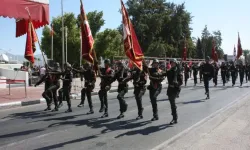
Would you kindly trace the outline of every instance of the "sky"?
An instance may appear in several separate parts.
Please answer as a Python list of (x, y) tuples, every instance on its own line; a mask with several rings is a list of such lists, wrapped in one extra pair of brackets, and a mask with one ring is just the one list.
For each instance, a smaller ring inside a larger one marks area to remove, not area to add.
[[(192, 33), (192, 37), (201, 37), (201, 32), (207, 24), (209, 32), (220, 30), (222, 34), (222, 47), (225, 54), (233, 55), (234, 44), (237, 48), (238, 35), (238, 31), (240, 33), (241, 43), (243, 49), (250, 49), (250, 10), (249, 8), (250, 4), (250, 0), (183, 0), (171, 0), (169, 1), (179, 4), (185, 2), (186, 10), (192, 14), (193, 18), (191, 26), (193, 29)], [(0, 49), (4, 49), (10, 53), (23, 55), (24, 53), (26, 41), (26, 35), (18, 38), (15, 37), (15, 20), (13, 19), (0, 17)], [(120, 0), (83, 0), (84, 7), (86, 12), (97, 10), (98, 11), (103, 11), (104, 15), (105, 24), (101, 30), (108, 28), (117, 28), (121, 22), (122, 16), (118, 11), (120, 8)], [(64, 12), (73, 12), (76, 16), (80, 12), (79, 8), (80, 4), (80, 0), (63, 0), (64, 6)], [(52, 21), (52, 18), (61, 15), (61, 0), (50, 0), (50, 18)], [(42, 36), (42, 28), (36, 30), (40, 39)], [(35, 53), (39, 55), (39, 51)], [(124, 0), (125, 3), (128, 0)], [(0, 53), (4, 53), (1, 50)]]

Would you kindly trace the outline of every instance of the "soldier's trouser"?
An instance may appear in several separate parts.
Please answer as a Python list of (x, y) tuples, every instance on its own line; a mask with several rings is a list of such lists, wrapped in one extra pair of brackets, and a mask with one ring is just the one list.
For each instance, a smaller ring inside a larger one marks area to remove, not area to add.
[(83, 88), (81, 91), (81, 104), (84, 104), (86, 95), (87, 97), (87, 98), (90, 110), (91, 109), (93, 109), (93, 107), (91, 93), (92, 90), (87, 88)]
[(236, 78), (236, 73), (233, 73), (231, 74), (232, 78), (232, 84), (235, 84)]
[(217, 85), (217, 80), (218, 76), (216, 74), (213, 79), (214, 84)]
[(42, 95), (46, 100), (46, 101), (50, 102), (51, 100), (50, 94), (51, 92), (54, 100), (55, 108), (58, 108), (58, 104), (57, 91), (59, 89), (60, 85), (58, 84), (54, 85), (51, 85), (45, 92), (44, 91)]
[(150, 89), (149, 94), (150, 98), (153, 111), (153, 115), (154, 117), (158, 117), (158, 113), (157, 100), (158, 95), (161, 93), (162, 85), (159, 85), (158, 88), (155, 89), (155, 88)]
[(200, 81), (201, 83), (203, 79), (203, 74), (200, 72), (199, 71)]
[(197, 74), (193, 74), (194, 80), (194, 84), (197, 84)]
[(135, 97), (138, 109), (138, 114), (139, 116), (142, 115), (143, 108), (142, 103), (142, 97), (144, 94), (146, 90), (145, 87), (135, 87), (134, 90)]
[(178, 90), (178, 88), (176, 87), (171, 87), (169, 86), (167, 90), (167, 94), (169, 99), (170, 104), (173, 118), (173, 120), (177, 120), (178, 118), (177, 111), (177, 107), (175, 102)]
[(188, 75), (185, 75), (185, 84), (186, 86), (189, 76)]
[(71, 86), (64, 86), (63, 89), (63, 100), (64, 98), (67, 102), (69, 108), (71, 108), (71, 103), (70, 96), (70, 92)]
[(227, 81), (231, 80), (230, 79), (230, 72), (227, 72), (226, 75)]
[(208, 93), (209, 93), (209, 77), (208, 76), (204, 76), (204, 80), (205, 92)]
[(120, 108), (120, 112), (122, 113), (127, 111), (127, 104), (125, 100), (124, 101), (124, 96), (127, 92), (127, 90), (125, 89), (123, 90), (121, 90), (118, 95), (117, 98), (119, 102)]
[(248, 81), (248, 72), (245, 72), (246, 82)]
[(104, 89), (101, 89), (98, 93), (101, 104), (101, 108), (104, 108), (105, 106), (105, 111), (107, 114), (108, 110), (108, 106), (107, 93), (108, 91)]
[(244, 78), (244, 73), (240, 73), (240, 82), (242, 85)]
[(223, 84), (227, 83), (226, 82), (226, 73), (221, 73)]
[(59, 100), (58, 98), (59, 103), (63, 103), (61, 102), (64, 100), (66, 99), (63, 99), (63, 89), (62, 87), (58, 92), (59, 96)]

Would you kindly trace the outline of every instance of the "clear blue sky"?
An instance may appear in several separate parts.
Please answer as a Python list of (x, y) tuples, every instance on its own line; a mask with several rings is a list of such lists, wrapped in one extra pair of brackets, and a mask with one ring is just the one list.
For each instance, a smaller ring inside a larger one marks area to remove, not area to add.
[[(194, 17), (191, 25), (193, 29), (192, 36), (197, 37), (201, 35), (201, 32), (205, 25), (209, 26), (208, 27), (209, 31), (220, 30), (222, 33), (223, 42), (222, 47), (225, 53), (229, 54), (233, 54), (233, 49), (234, 43), (237, 47), (237, 33), (240, 32), (241, 41), (243, 49), (250, 49), (250, 10), (249, 8), (250, 4), (250, 0), (203, 0), (169, 0), (176, 3), (180, 3), (185, 2), (187, 10), (192, 13)], [(121, 22), (121, 16), (118, 11), (120, 8), (120, 0), (83, 0), (85, 11), (87, 12), (96, 10), (104, 12), (105, 26), (101, 29), (110, 28), (116, 28)], [(15, 19), (4, 18), (0, 17), (0, 49), (11, 50), (10, 53), (23, 55), (25, 47), (26, 35), (15, 39)], [(75, 14), (79, 14), (79, 7), (80, 3), (79, 0), (64, 0), (64, 12), (74, 12)], [(50, 0), (50, 18), (61, 15), (61, 9), (60, 0)], [(42, 28), (36, 31), (41, 39), (41, 34)]]

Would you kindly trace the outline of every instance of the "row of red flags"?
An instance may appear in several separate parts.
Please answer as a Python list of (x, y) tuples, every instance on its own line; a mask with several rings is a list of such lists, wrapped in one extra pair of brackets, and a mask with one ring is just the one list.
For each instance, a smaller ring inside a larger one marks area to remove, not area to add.
[[(121, 1), (121, 9), (122, 15), (123, 29), (123, 33), (124, 51), (126, 55), (129, 59), (131, 64), (137, 65), (136, 66), (140, 69), (142, 69), (142, 64), (144, 57), (144, 55), (142, 51), (136, 35), (133, 26), (131, 22), (127, 11), (122, 0)], [(82, 39), (81, 37), (82, 47), (82, 55), (83, 59), (93, 64), (97, 63), (96, 61), (97, 59), (95, 55), (95, 50), (93, 49), (94, 43), (94, 39), (92, 35), (86, 14), (83, 5), (82, 0), (80, 0), (81, 4), (80, 3), (81, 25), (81, 33)], [(31, 62), (32, 63), (34, 63), (34, 53), (36, 49), (35, 44), (38, 40), (37, 36), (30, 18), (28, 28), (26, 45), (25, 54), (25, 58)], [(218, 56), (216, 50), (216, 46), (214, 41), (213, 39), (212, 55), (212, 59), (217, 62), (218, 62)], [(242, 54), (242, 50), (241, 45), (240, 38), (238, 35), (238, 47), (237, 60)], [(186, 40), (185, 40), (182, 58), (185, 61), (187, 58), (187, 53)], [(54, 32), (53, 27), (53, 25), (51, 25), (51, 33), (50, 33), (53, 37)]]

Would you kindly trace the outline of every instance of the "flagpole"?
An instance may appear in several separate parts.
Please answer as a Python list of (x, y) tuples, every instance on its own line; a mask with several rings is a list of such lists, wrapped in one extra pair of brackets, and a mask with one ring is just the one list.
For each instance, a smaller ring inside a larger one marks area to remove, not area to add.
[(82, 66), (82, 33), (80, 31), (80, 64), (78, 65)]
[(66, 25), (65, 29), (65, 33), (66, 47), (66, 62), (68, 62), (67, 59), (68, 54), (67, 47), (67, 41), (68, 33), (68, 29)]
[(51, 26), (51, 60), (53, 60), (53, 36), (54, 34), (53, 31), (54, 33), (53, 28), (53, 23)]

